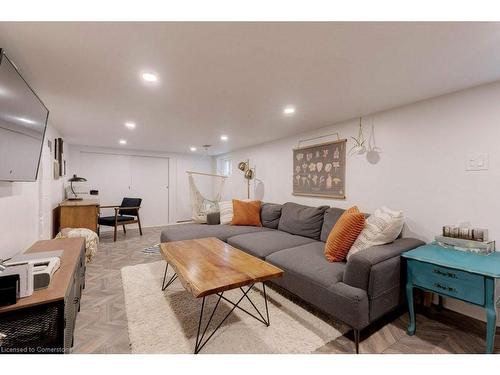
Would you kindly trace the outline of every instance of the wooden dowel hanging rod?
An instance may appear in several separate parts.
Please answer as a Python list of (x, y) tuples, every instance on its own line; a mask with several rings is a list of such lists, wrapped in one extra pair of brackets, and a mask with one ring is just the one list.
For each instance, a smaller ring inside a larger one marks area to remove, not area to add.
[(298, 140), (298, 146), (297, 146), (299, 149), (302, 143), (324, 138), (336, 136), (337, 137), (337, 141), (340, 141), (339, 133), (337, 132), (333, 133), (332, 133), (315, 137), (311, 138)]
[(213, 174), (198, 172), (190, 171), (186, 171), (187, 174), (206, 175), (205, 176), (217, 177), (225, 179), (228, 177), (226, 176), (221, 175)]

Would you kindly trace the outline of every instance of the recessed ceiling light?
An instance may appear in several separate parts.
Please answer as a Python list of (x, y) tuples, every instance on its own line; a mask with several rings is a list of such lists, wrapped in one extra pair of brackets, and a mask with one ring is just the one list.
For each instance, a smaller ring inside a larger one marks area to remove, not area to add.
[(295, 108), (292, 106), (288, 106), (283, 109), (283, 113), (286, 115), (293, 115), (295, 112)]
[(119, 142), (121, 145), (126, 145), (127, 143), (128, 142), (124, 139), (120, 139)]
[(190, 147), (190, 151), (194, 152), (198, 150), (197, 149), (196, 147)]
[(126, 122), (125, 125), (128, 129), (134, 129), (136, 128), (136, 124), (132, 122)]
[(220, 137), (221, 141), (227, 141), (228, 140), (228, 136), (226, 135), (221, 135)]
[(144, 72), (146, 73), (142, 73), (142, 79), (147, 82), (152, 83), (156, 82), (158, 81), (158, 77), (156, 74), (149, 72)]

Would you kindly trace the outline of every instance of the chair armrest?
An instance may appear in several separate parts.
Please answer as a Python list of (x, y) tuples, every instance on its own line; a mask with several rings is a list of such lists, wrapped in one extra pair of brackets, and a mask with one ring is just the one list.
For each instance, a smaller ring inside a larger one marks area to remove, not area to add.
[(109, 209), (114, 208), (115, 211), (122, 210), (138, 210), (142, 207), (139, 206), (135, 207), (130, 207), (112, 206), (100, 206), (101, 210), (102, 208)]
[(370, 274), (372, 267), (378, 264), (394, 257), (399, 257), (402, 253), (425, 244), (423, 241), (412, 238), (403, 238), (401, 239), (397, 239), (393, 242), (388, 244), (370, 247), (351, 256), (347, 262), (343, 278), (344, 283), (368, 291), (370, 279)]

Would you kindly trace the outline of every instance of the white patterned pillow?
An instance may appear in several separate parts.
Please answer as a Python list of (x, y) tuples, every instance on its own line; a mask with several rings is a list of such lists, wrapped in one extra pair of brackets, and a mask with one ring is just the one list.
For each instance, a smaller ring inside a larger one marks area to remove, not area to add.
[(386, 244), (394, 241), (400, 235), (404, 222), (404, 216), (402, 211), (395, 211), (386, 207), (382, 207), (374, 211), (373, 215), (369, 216), (366, 220), (364, 228), (354, 243), (347, 255), (347, 259), (354, 254), (369, 247), (373, 246)]
[(220, 201), (219, 203), (220, 219), (220, 224), (231, 224), (233, 217), (233, 205), (232, 200), (228, 201)]

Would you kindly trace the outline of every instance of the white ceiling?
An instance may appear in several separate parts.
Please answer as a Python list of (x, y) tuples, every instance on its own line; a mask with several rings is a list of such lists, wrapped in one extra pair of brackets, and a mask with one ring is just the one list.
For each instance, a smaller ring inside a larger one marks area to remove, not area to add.
[[(283, 137), (337, 122), (500, 79), (500, 23), (7, 23), (0, 23), (0, 43), (50, 110), (50, 123), (60, 130), (67, 142), (97, 146), (118, 147), (118, 138), (128, 139), (127, 148), (164, 151), (189, 152), (189, 147), (207, 143), (215, 145), (210, 153), (215, 154)], [(138, 77), (142, 70), (152, 70), (160, 75), (161, 83), (156, 86), (145, 86)], [(289, 104), (295, 104), (297, 111), (294, 117), (283, 116), (282, 108)], [(124, 121), (136, 121), (138, 129), (131, 131), (124, 127)], [(220, 134), (227, 134), (230, 140), (224, 144), (219, 139)]]

